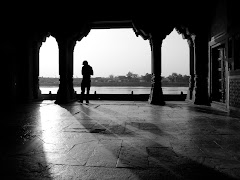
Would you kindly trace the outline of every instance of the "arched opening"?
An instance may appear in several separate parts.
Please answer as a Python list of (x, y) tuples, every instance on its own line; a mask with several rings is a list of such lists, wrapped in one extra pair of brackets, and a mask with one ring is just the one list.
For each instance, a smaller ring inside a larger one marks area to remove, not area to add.
[(46, 39), (46, 40), (42, 45), (40, 48), (39, 55), (39, 86), (42, 93), (43, 94), (49, 94), (51, 91), (51, 94), (56, 94), (58, 89), (59, 83), (59, 52), (58, 45), (55, 38), (51, 36)]
[(124, 28), (122, 29), (92, 29), (86, 38), (84, 38), (76, 44), (74, 51), (74, 88), (78, 95), (82, 92), (80, 86), (82, 77), (81, 70), (83, 60), (87, 60), (94, 70), (94, 74), (92, 77), (92, 86), (89, 94), (97, 93), (100, 94), (128, 94), (132, 92), (138, 94), (149, 94), (150, 92), (151, 79), (149, 78), (151, 73), (151, 53), (149, 41), (146, 41), (141, 38), (136, 36), (132, 28)]
[(179, 94), (182, 92), (187, 95), (187, 92), (189, 84), (190, 65), (189, 58), (189, 46), (187, 40), (182, 37), (174, 28), (173, 31), (163, 40), (162, 45), (162, 82), (163, 94)]

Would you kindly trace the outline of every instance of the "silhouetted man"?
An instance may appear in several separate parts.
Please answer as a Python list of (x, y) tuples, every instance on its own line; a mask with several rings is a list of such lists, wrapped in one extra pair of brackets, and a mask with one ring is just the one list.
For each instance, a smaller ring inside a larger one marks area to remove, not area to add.
[(91, 83), (91, 75), (93, 75), (93, 70), (91, 66), (87, 64), (89, 63), (85, 60), (83, 61), (82, 74), (83, 76), (81, 84), (81, 97), (80, 102), (82, 103), (84, 98), (82, 97), (84, 97), (85, 89), (87, 89), (86, 96), (86, 103), (89, 103), (89, 94)]

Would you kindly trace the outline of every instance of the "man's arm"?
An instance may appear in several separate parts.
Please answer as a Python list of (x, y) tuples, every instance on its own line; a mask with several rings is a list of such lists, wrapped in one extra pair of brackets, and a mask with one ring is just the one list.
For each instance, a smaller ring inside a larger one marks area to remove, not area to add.
[(90, 75), (93, 75), (93, 71), (92, 66), (90, 70), (92, 71), (90, 71)]

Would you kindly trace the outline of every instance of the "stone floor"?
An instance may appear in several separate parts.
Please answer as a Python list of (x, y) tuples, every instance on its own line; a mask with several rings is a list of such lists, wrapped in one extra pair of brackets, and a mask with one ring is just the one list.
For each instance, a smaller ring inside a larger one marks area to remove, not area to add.
[(10, 108), (8, 112), (1, 112), (1, 137), (2, 141), (1, 148), (1, 179), (86, 179), (90, 180), (97, 179), (103, 180), (108, 179), (132, 179), (136, 180), (153, 179), (201, 179), (205, 178), (224, 179), (240, 179), (240, 117), (208, 107), (192, 105), (185, 102), (166, 102), (165, 106), (150, 105), (146, 102), (114, 101), (91, 101), (89, 105), (76, 102), (65, 105), (57, 105), (51, 100), (18, 106), (15, 110)]

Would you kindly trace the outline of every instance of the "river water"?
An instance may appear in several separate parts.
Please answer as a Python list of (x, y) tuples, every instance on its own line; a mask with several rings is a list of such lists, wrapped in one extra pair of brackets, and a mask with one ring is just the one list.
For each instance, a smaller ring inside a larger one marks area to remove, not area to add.
[[(150, 94), (151, 87), (142, 87), (136, 86), (138, 87), (132, 86), (125, 87), (119, 86), (106, 86), (100, 87), (92, 86), (90, 90), (90, 94), (94, 94), (96, 90), (97, 95), (98, 94), (131, 94), (133, 90), (133, 94)], [(162, 87), (163, 93), (164, 94), (179, 94), (182, 92), (185, 94), (187, 94), (188, 87)], [(56, 94), (58, 90), (58, 86), (41, 86), (40, 89), (43, 95), (44, 94), (49, 94), (50, 90), (52, 94)], [(79, 87), (74, 87), (74, 89), (79, 95), (81, 92), (81, 88)]]

